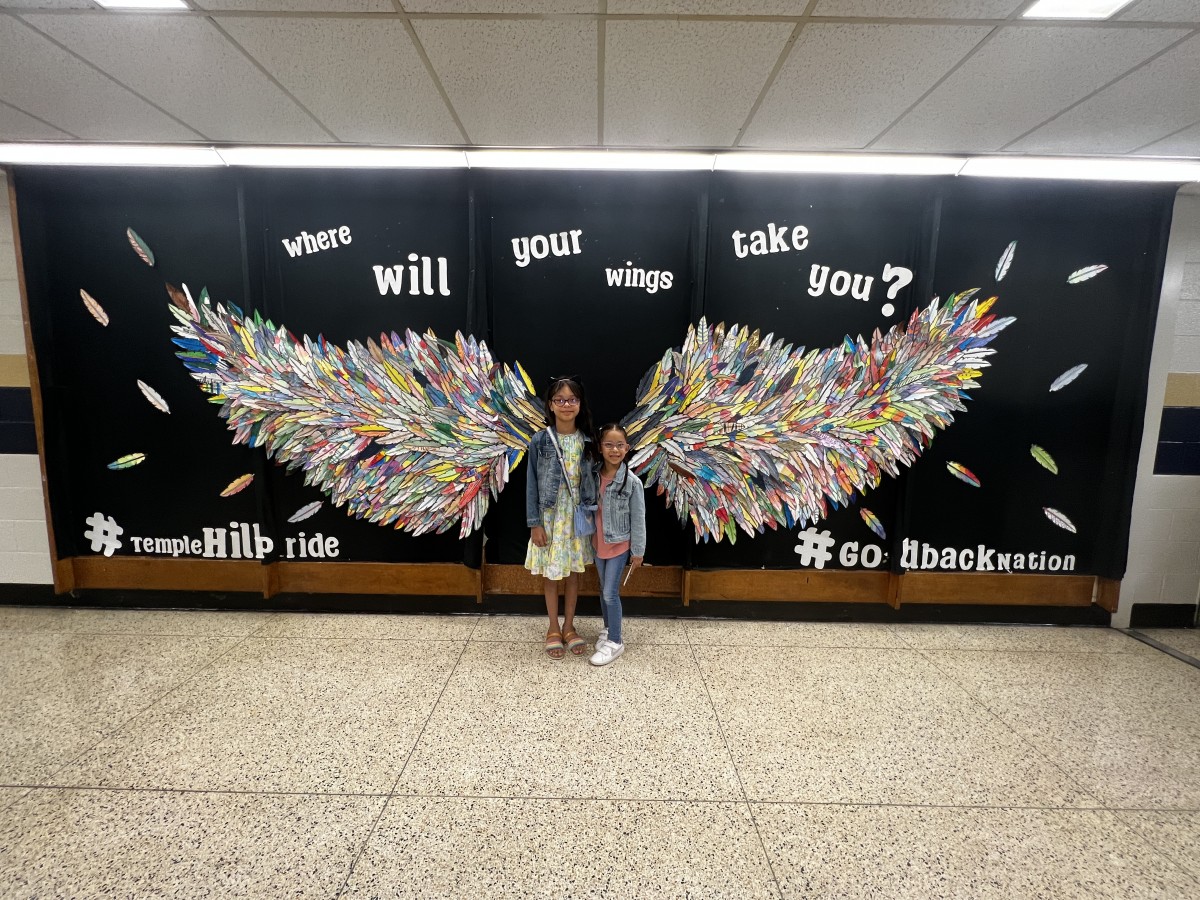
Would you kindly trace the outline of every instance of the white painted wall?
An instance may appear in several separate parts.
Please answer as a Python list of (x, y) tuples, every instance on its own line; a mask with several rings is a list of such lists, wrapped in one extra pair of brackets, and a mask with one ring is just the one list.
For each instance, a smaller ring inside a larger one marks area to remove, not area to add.
[[(0, 583), (48, 584), (53, 581), (38, 456), (0, 454)], [(20, 307), (14, 242), (8, 204), (7, 182), (0, 171), (0, 355), (25, 355), (25, 343)]]
[(1154, 475), (1153, 469), (1168, 373), (1200, 373), (1200, 192), (1192, 191), (1177, 198), (1158, 318), (1146, 408), (1146, 420), (1135, 491), (1127, 573), (1122, 585), (1120, 603), (1112, 622), (1115, 627), (1128, 627), (1131, 607), (1136, 603), (1176, 603), (1196, 605), (1200, 581), (1200, 476)]

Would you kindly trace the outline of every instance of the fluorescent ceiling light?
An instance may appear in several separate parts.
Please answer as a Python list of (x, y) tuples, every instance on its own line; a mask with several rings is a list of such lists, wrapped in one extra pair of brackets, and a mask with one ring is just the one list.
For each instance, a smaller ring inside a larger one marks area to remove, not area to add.
[(43, 143), (0, 143), (0, 163), (47, 165), (110, 166), (220, 166), (224, 163), (213, 148), (197, 146), (163, 146), (106, 144)]
[(226, 164), (233, 166), (284, 167), (307, 168), (332, 167), (358, 168), (461, 168), (467, 166), (463, 151), (438, 149), (397, 149), (343, 146), (309, 147), (266, 146), (232, 146), (217, 148), (217, 152)]
[(1127, 6), (1133, 0), (1039, 0), (1022, 14), (1023, 18), (1102, 19), (1107, 19), (1123, 7)]
[(110, 9), (152, 9), (183, 10), (190, 9), (183, 0), (94, 0), (98, 5)]
[(1200, 160), (1063, 158), (1059, 157), (978, 157), (967, 160), (960, 174), (969, 176), (1159, 182), (1188, 182), (1200, 180)]
[(805, 173), (889, 174), (930, 175), (957, 174), (965, 161), (964, 157), (873, 154), (782, 154), (747, 153), (717, 153), (715, 169), (727, 171)]
[(713, 154), (696, 152), (601, 150), (467, 150), (466, 157), (471, 168), (611, 170), (712, 170)]

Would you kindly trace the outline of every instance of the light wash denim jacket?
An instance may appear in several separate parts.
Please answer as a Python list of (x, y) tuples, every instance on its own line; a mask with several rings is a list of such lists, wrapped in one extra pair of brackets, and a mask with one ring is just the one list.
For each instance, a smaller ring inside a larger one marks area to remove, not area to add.
[[(548, 429), (542, 429), (531, 439), (527, 454), (526, 511), (527, 527), (544, 526), (543, 513), (554, 506), (563, 480), (563, 472), (550, 436)], [(580, 494), (579, 501), (586, 505), (596, 505), (597, 487), (593, 467), (587, 456), (587, 446), (592, 440), (581, 431), (585, 444), (584, 457), (581, 461)]]
[[(644, 488), (640, 479), (623, 463), (604, 491), (602, 506), (603, 534), (605, 542), (614, 543), (630, 540), (631, 556), (644, 557), (646, 546), (645, 506)], [(603, 463), (594, 463), (592, 469), (597, 488)]]

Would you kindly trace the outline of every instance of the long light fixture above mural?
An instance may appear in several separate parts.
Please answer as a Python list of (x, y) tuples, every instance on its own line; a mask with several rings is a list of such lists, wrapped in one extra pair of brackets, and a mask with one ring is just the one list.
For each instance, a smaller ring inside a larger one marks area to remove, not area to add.
[(0, 143), (0, 164), (91, 166), (358, 168), (483, 168), (555, 170), (697, 171), (716, 170), (741, 172), (927, 176), (950, 175), (1112, 181), (1200, 182), (1200, 159), (990, 155), (924, 155), (852, 153), (776, 153), (752, 151), (656, 151), (650, 150), (398, 148), (347, 146), (253, 146), (90, 144), (65, 143)]

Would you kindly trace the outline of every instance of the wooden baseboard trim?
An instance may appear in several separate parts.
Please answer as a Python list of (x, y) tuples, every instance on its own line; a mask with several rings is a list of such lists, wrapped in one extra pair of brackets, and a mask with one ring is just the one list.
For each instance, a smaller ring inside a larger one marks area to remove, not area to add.
[(1039, 606), (1088, 606), (1092, 603), (1095, 580), (1093, 576), (908, 572), (900, 577), (899, 604), (1018, 605)]

